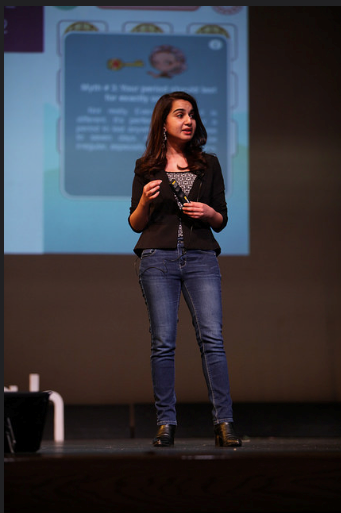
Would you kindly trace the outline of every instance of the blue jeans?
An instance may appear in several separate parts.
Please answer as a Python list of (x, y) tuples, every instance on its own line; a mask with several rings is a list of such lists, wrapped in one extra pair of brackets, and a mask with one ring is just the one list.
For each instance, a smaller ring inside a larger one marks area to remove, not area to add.
[(175, 383), (175, 354), (179, 305), (181, 292), (189, 309), (201, 355), (203, 371), (208, 389), (208, 396), (212, 406), (213, 425), (223, 422), (233, 422), (232, 399), (231, 401), (228, 369), (222, 334), (221, 274), (215, 251), (185, 250), (180, 240), (176, 250), (147, 249), (142, 252), (139, 273), (139, 280), (148, 311), (151, 337), (151, 363), (152, 379), (158, 425), (167, 424), (177, 425)]

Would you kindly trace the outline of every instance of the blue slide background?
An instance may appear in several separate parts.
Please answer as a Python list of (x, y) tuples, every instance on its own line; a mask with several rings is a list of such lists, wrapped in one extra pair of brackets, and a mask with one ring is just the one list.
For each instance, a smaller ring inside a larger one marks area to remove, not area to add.
[[(45, 6), (40, 7), (5, 7), (4, 100), (5, 111), (4, 243), (5, 253), (94, 253), (131, 254), (138, 236), (128, 226), (131, 186), (135, 161), (143, 151), (151, 113), (156, 100), (163, 93), (178, 89), (185, 89), (196, 97), (209, 136), (206, 150), (217, 153), (223, 169), (229, 213), (228, 227), (217, 236), (223, 255), (249, 255), (249, 220), (247, 6), (176, 6), (130, 7), (123, 8), (90, 6), (66, 7)], [(177, 48), (185, 55), (186, 68), (172, 77), (157, 77), (149, 58), (154, 48), (165, 44)], [(22, 18), (29, 19), (36, 41), (21, 26)], [(108, 64), (118, 59), (124, 64), (118, 69), (110, 68)], [(27, 40), (34, 41), (29, 49)], [(16, 36), (20, 28), (21, 40)]]

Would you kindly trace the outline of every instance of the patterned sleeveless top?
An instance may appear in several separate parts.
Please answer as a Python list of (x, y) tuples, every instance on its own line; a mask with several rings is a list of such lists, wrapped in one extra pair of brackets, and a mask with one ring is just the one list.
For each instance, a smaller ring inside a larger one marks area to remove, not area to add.
[[(188, 171), (182, 172), (167, 172), (168, 179), (170, 181), (174, 179), (178, 184), (186, 195), (188, 195), (192, 187), (195, 180), (196, 176), (195, 174)], [(179, 216), (178, 238), (183, 238), (183, 232), (182, 225), (180, 217)], [(174, 193), (175, 198), (177, 201), (180, 210), (182, 209), (182, 205)]]

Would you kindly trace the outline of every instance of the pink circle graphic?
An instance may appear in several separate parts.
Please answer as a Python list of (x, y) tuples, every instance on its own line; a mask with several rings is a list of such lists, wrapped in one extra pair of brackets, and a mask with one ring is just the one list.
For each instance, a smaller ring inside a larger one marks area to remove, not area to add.
[(228, 15), (232, 15), (237, 13), (241, 11), (243, 7), (244, 6), (213, 6), (213, 9), (220, 14)]

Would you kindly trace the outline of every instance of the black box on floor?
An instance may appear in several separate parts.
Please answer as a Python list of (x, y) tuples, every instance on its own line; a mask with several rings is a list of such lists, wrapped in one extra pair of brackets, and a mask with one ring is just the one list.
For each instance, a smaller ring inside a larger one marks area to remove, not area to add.
[(46, 417), (49, 401), (50, 392), (18, 392), (4, 391), (4, 453), (29, 452), (35, 452), (39, 449), (43, 435)]

